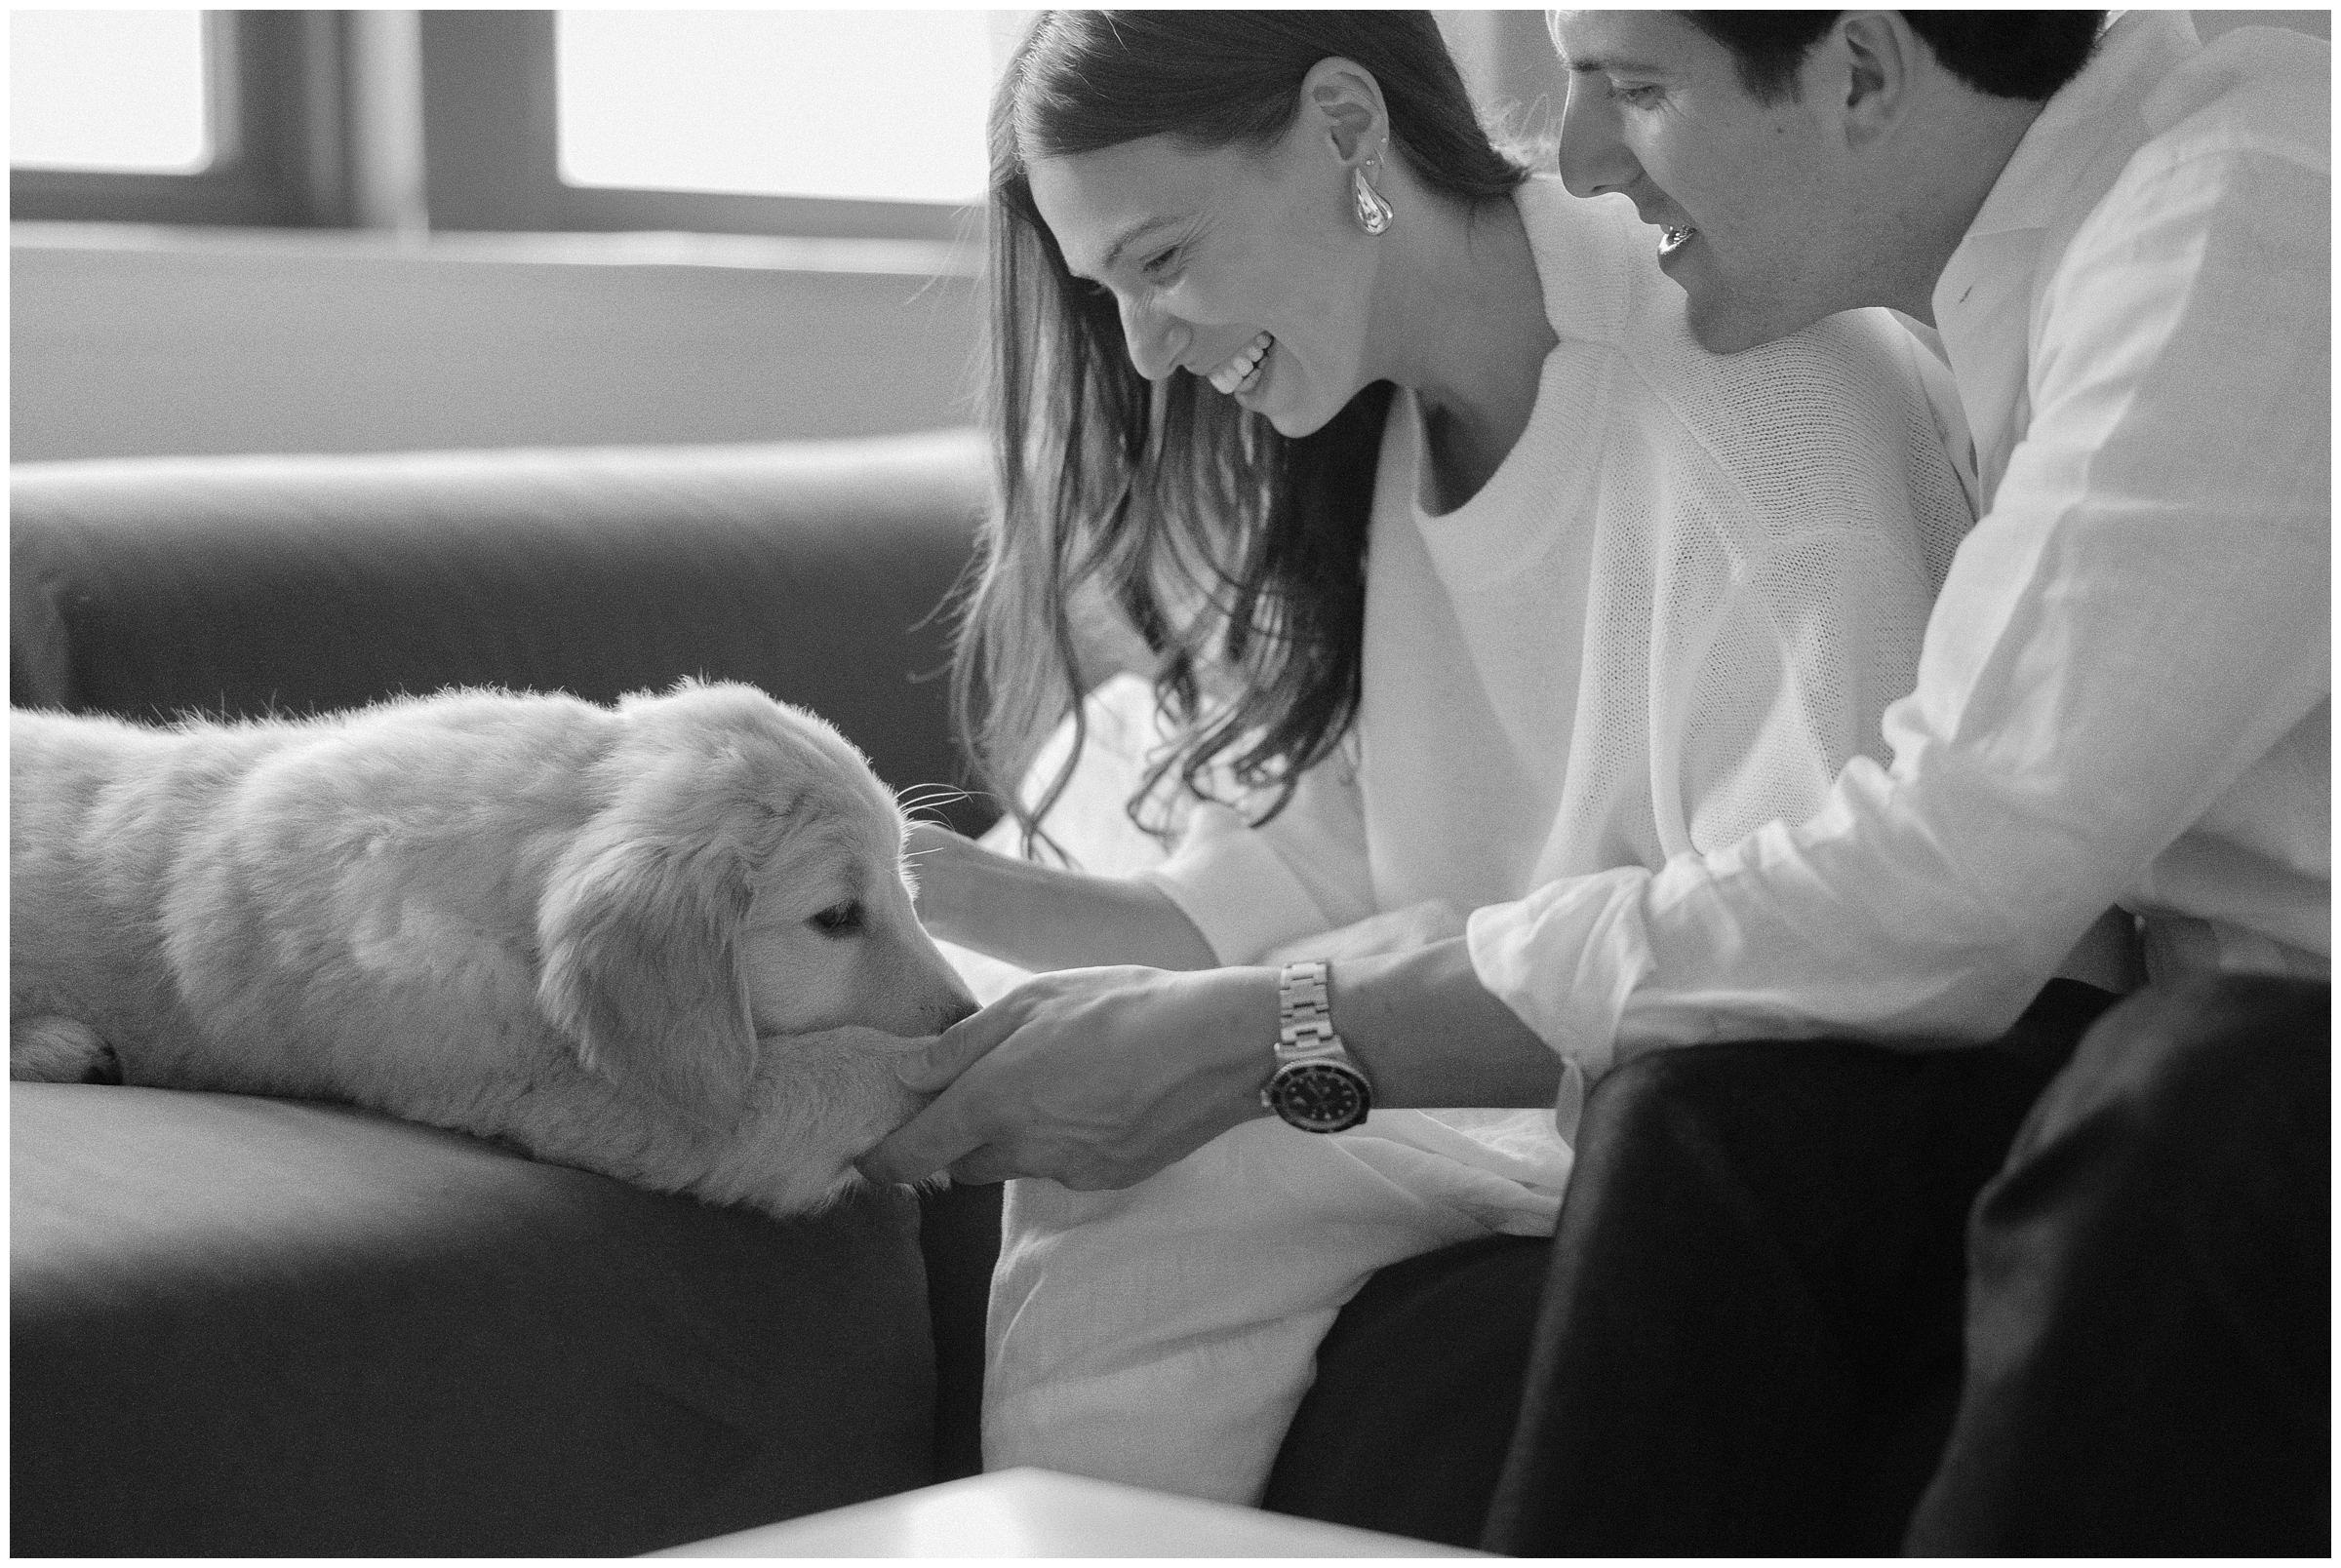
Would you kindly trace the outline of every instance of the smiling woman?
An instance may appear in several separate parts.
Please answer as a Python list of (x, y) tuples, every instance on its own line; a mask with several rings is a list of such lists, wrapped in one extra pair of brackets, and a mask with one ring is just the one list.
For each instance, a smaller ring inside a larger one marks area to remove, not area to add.
[(1150, 382), (1183, 370), (1290, 437), (1304, 437), (1328, 423), (1359, 383), (1372, 255), (1356, 248), (1338, 215), (1299, 199), (1316, 160), (1280, 141), (1281, 158), (1223, 148), (1198, 152), (1149, 138), (1078, 156), (1038, 159), (1029, 173), (1034, 204), (1061, 243), (1071, 274), (1116, 303), (1131, 367)]
[[(1006, 70), (991, 118), (992, 376), (1003, 504), (962, 667), (961, 703), (987, 773), (1009, 801), (1043, 735), (1081, 696), (1072, 603), (1083, 590), (1108, 604), (1161, 654), (1161, 687), (1198, 728), (1158, 773), (1191, 787), (1223, 755), (1237, 782), (1285, 789), (1338, 739), (1356, 704), (1365, 505), (1389, 388), (1364, 358), (1364, 312), (1376, 273), (1372, 237), (1345, 230), (1339, 204), (1303, 199), (1303, 182), (1351, 176), (1311, 164), (1335, 130), (1335, 155), (1370, 179), (1402, 174), (1462, 215), (1488, 207), (1502, 223), (1527, 166), (1491, 145), (1430, 18), (1409, 13), (1207, 14), (1182, 20), (1064, 12), (1045, 15)], [(1300, 127), (1291, 112), (1302, 78), (1329, 57), (1357, 63), (1315, 84), (1330, 112)], [(1242, 672), (1225, 705), (1210, 709), (1203, 686), (1214, 665)], [(1532, 348), (1540, 324), (1530, 293), (1522, 341)], [(1044, 628), (1053, 659), (1032, 659), (1032, 627)]]

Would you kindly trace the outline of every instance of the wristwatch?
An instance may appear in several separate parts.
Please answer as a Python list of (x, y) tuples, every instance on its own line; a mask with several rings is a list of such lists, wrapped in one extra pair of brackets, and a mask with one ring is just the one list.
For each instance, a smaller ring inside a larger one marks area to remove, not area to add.
[(1321, 960), (1285, 964), (1280, 977), (1280, 1031), (1274, 1049), (1277, 1065), (1261, 1092), (1261, 1103), (1292, 1126), (1315, 1133), (1337, 1132), (1366, 1122), (1371, 1103), (1371, 1082), (1331, 1027), (1329, 1000), (1329, 965)]

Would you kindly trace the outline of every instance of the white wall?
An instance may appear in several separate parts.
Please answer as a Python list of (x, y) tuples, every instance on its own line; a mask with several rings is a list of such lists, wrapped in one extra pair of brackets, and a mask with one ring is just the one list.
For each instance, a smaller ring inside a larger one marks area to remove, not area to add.
[[(417, 248), (365, 235), (96, 234), (88, 229), (19, 225), (11, 256), (11, 456), (14, 461), (147, 453), (364, 451), (611, 443), (724, 442), (925, 429), (970, 422), (977, 347), (976, 283), (966, 275), (928, 279), (915, 266), (941, 248), (812, 257), (895, 270), (809, 269), (785, 242), (452, 236)], [(612, 261), (647, 251), (669, 260)]]

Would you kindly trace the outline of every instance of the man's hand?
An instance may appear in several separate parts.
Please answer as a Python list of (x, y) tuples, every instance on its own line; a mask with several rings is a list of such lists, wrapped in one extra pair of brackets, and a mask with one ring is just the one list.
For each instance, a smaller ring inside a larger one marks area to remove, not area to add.
[(894, 1064), (905, 1085), (939, 1097), (857, 1162), (864, 1176), (880, 1182), (913, 1182), (947, 1166), (960, 1182), (988, 1183), (1014, 1176), (1042, 1176), (1082, 1191), (1131, 1186), (1261, 1111), (1257, 1090), (1268, 1075), (1277, 1024), (1277, 974), (1273, 969), (1242, 968), (1180, 972), (1114, 967), (1066, 970), (1038, 976)]

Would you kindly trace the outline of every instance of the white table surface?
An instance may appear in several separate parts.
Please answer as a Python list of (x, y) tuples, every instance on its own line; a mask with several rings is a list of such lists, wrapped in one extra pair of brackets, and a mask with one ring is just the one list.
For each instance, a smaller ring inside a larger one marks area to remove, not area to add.
[(1034, 1469), (1014, 1469), (941, 1484), (652, 1553), (657, 1556), (756, 1557), (1449, 1557), (1482, 1555), (1449, 1547)]

